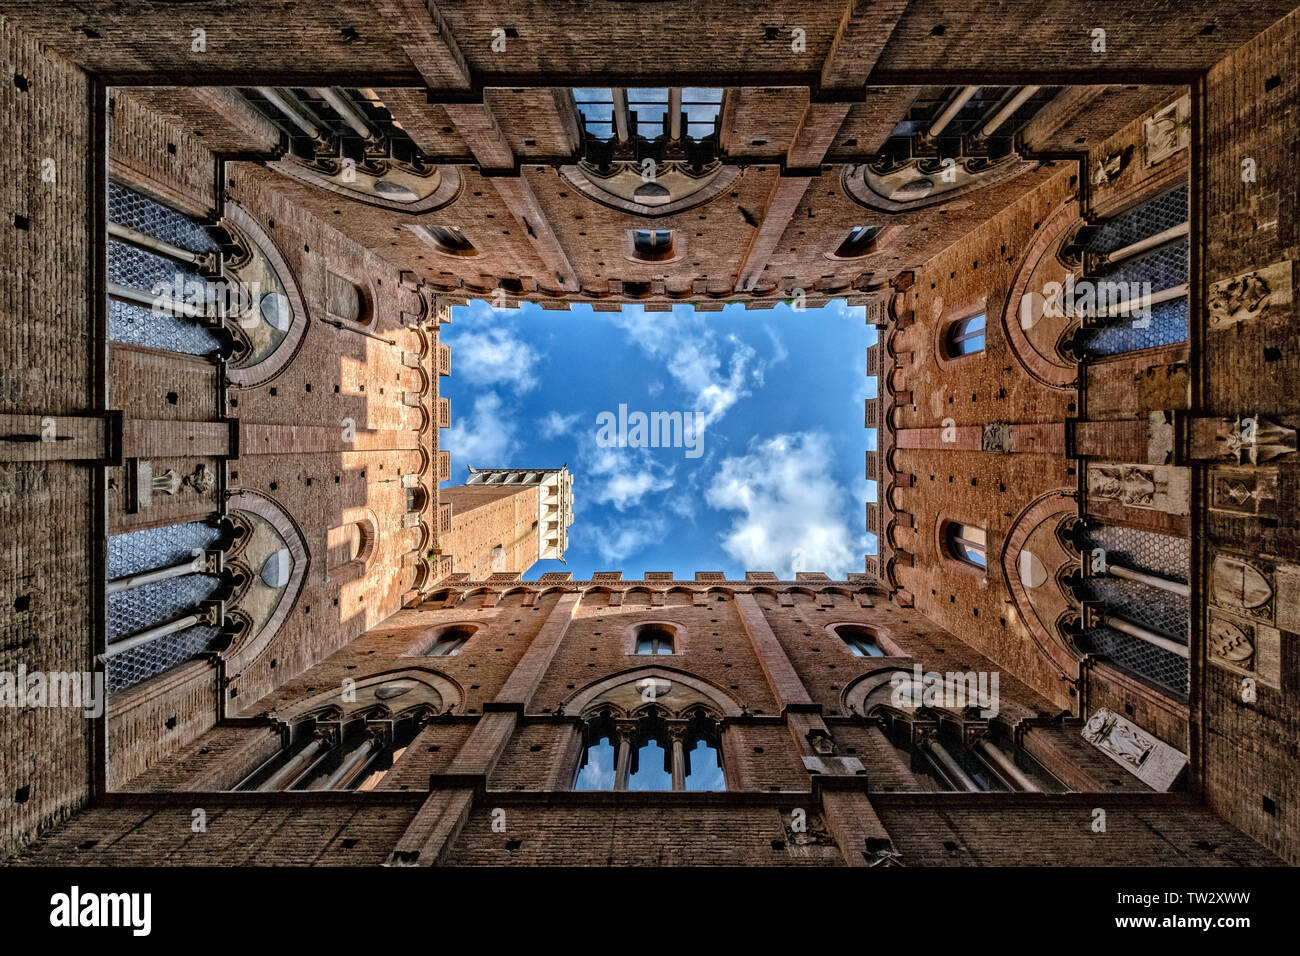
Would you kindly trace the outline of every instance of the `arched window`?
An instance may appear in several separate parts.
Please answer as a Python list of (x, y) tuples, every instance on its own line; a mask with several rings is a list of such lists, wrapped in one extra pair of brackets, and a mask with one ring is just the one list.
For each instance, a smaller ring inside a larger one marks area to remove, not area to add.
[(976, 353), (985, 350), (985, 315), (982, 313), (952, 322), (945, 334), (944, 347), (947, 357), (954, 358)]
[(636, 633), (636, 640), (635, 653), (641, 655), (672, 655), (674, 651), (674, 634), (670, 629), (662, 625), (652, 624), (641, 627)]
[(977, 567), (982, 570), (987, 568), (987, 538), (984, 529), (974, 526), (948, 521), (945, 525), (945, 545), (950, 556), (955, 559)]
[(721, 729), (716, 719), (704, 713), (675, 717), (653, 709), (638, 719), (616, 719), (608, 709), (588, 718), (582, 728), (582, 758), (575, 775), (574, 790), (654, 791), (721, 791), (727, 789), (721, 754)]
[(583, 754), (573, 788), (580, 791), (612, 791), (615, 787), (615, 766), (618, 738), (612, 718), (606, 713), (586, 721), (583, 730)]
[(334, 318), (357, 323), (365, 323), (368, 319), (366, 298), (360, 287), (351, 281), (333, 272), (327, 272), (327, 312)]
[(373, 527), (368, 520), (349, 523), (331, 528), (327, 533), (327, 567), (336, 568), (355, 560), (365, 561), (372, 552), (374, 541)]
[(406, 488), (406, 503), (407, 511), (411, 513), (422, 513), (427, 506), (428, 500), (428, 493), (422, 486), (416, 485)]
[(727, 790), (721, 760), (721, 749), (717, 722), (701, 715), (690, 722), (684, 741), (684, 754), (686, 762), (684, 782), (684, 789), (688, 791), (722, 791)]
[(475, 628), (463, 625), (449, 627), (438, 634), (434, 641), (425, 652), (424, 656), (454, 656), (458, 654), (468, 640), (475, 632)]
[(652, 229), (635, 229), (633, 233), (633, 258), (649, 262), (661, 262), (672, 258), (674, 254), (674, 239), (672, 230)]
[(864, 257), (876, 251), (877, 243), (884, 227), (876, 226), (859, 225), (853, 227), (848, 235), (835, 251), (834, 258), (847, 259)]
[(877, 644), (875, 635), (868, 627), (847, 624), (836, 627), (835, 631), (855, 657), (878, 657), (885, 656), (885, 652)]
[(471, 241), (456, 227), (429, 225), (423, 227), (425, 236), (439, 252), (448, 255), (460, 257), (470, 257), (478, 255), (478, 251)]
[(674, 789), (672, 766), (672, 746), (667, 729), (662, 720), (650, 719), (643, 722), (631, 753), (631, 763), (627, 786), (628, 791), (670, 791)]

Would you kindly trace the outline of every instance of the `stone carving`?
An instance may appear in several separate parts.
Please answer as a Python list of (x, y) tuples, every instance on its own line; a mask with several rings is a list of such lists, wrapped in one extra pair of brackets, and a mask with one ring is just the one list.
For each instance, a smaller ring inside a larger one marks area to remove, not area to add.
[(836, 745), (833, 739), (827, 731), (822, 729), (812, 729), (807, 734), (807, 738), (810, 745), (817, 754), (825, 756), (836, 754)]
[(794, 820), (794, 815), (790, 813), (781, 813), (787, 843), (788, 847), (836, 847), (835, 842), (823, 818), (815, 813), (802, 817), (797, 829)]
[(1289, 305), (1292, 299), (1292, 272), (1290, 259), (1214, 283), (1209, 288), (1207, 300), (1210, 329), (1222, 329), (1239, 322), (1253, 320), (1271, 308)]
[(1187, 763), (1186, 755), (1151, 735), (1135, 724), (1107, 709), (1101, 707), (1082, 729), (1082, 736), (1105, 754), (1156, 790), (1167, 791), (1176, 781)]
[(923, 207), (1012, 178), (1038, 165), (1013, 152), (996, 160), (983, 156), (961, 156), (949, 161), (936, 156), (916, 156), (900, 161), (886, 154), (870, 164), (845, 166), (841, 176), (842, 189), (856, 202), (869, 208), (890, 212)]
[(1210, 620), (1209, 648), (1211, 655), (1223, 662), (1249, 670), (1253, 670), (1255, 647), (1252, 637), (1253, 628), (1240, 626), (1226, 619), (1217, 617)]
[(1226, 455), (1234, 457), (1239, 465), (1247, 461), (1253, 465), (1295, 452), (1297, 448), (1295, 431), (1261, 416), (1240, 417), (1233, 423), (1226, 440)]
[(1130, 507), (1147, 508), (1173, 514), (1186, 514), (1189, 510), (1189, 489), (1185, 470), (1168, 466), (1116, 464), (1090, 464), (1087, 473), (1087, 490), (1090, 498), (1098, 502), (1108, 500)]
[(184, 478), (183, 482), (199, 494), (207, 494), (216, 486), (216, 474), (204, 464), (200, 464), (195, 471)]
[(1190, 98), (1185, 96), (1144, 121), (1145, 159), (1147, 167), (1156, 165), (1190, 145), (1191, 130), (1190, 117)]
[(1116, 179), (1128, 165), (1134, 148), (1132, 144), (1125, 148), (1100, 159), (1094, 166), (1091, 175), (1091, 182), (1094, 187), (1100, 187), (1108, 185)]
[(1153, 507), (1156, 489), (1154, 469), (1135, 466), (1099, 466), (1089, 470), (1089, 495), (1117, 500), (1127, 505), (1142, 507)]
[(1208, 299), (1211, 327), (1220, 327), (1259, 315), (1266, 308), (1270, 290), (1268, 284), (1255, 273), (1212, 285)]
[(1210, 510), (1222, 513), (1251, 516), (1275, 516), (1277, 512), (1278, 472), (1276, 468), (1264, 468), (1260, 469), (1223, 467), (1214, 469), (1210, 472)]
[(1214, 555), (1210, 570), (1211, 600), (1214, 605), (1251, 618), (1272, 621), (1274, 601), (1273, 570), (1271, 563), (1257, 558), (1249, 560), (1219, 551)]
[(981, 446), (983, 451), (998, 454), (1006, 454), (1010, 451), (1011, 423), (1002, 421), (985, 424), (982, 431)]

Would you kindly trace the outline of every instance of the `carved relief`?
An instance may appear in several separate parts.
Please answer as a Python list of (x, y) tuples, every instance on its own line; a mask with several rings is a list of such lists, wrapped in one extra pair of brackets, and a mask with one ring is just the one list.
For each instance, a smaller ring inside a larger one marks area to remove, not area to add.
[(1295, 431), (1261, 416), (1238, 417), (1232, 425), (1226, 439), (1226, 456), (1234, 457), (1239, 465), (1247, 461), (1253, 465), (1295, 452), (1297, 448)]
[(1211, 604), (1242, 616), (1272, 622), (1274, 614), (1273, 563), (1260, 558), (1247, 559), (1222, 552), (1214, 553), (1210, 571)]
[(1237, 468), (1224, 466), (1212, 469), (1209, 478), (1209, 509), (1214, 512), (1246, 516), (1277, 516), (1278, 470), (1274, 468)]
[(1148, 167), (1154, 166), (1189, 146), (1191, 133), (1190, 110), (1190, 98), (1185, 96), (1144, 121), (1145, 161)]
[(1188, 762), (1186, 755), (1151, 735), (1135, 724), (1103, 707), (1097, 711), (1082, 730), (1082, 736), (1105, 754), (1156, 790), (1167, 791), (1177, 779)]
[(890, 212), (925, 207), (992, 184), (1005, 181), (1036, 167), (1036, 162), (1025, 160), (1014, 152), (996, 160), (981, 156), (964, 156), (951, 160), (921, 156), (898, 161), (887, 155), (870, 164), (845, 166), (842, 175), (842, 188), (853, 200), (868, 208)]
[(822, 816), (815, 813), (796, 818), (794, 814), (786, 812), (781, 814), (787, 847), (793, 851), (802, 848), (819, 848), (824, 847), (834, 849), (836, 844)]
[(1253, 320), (1272, 307), (1289, 305), (1292, 298), (1291, 262), (1290, 260), (1273, 264), (1265, 268), (1217, 282), (1210, 286), (1207, 302), (1210, 329), (1221, 329), (1239, 322)]
[(1134, 148), (1132, 144), (1123, 149), (1100, 159), (1094, 164), (1090, 178), (1093, 187), (1102, 187), (1110, 184), (1119, 176), (1128, 165)]
[(1126, 506), (1151, 509), (1173, 514), (1188, 514), (1188, 490), (1186, 473), (1180, 469), (1163, 466), (1093, 464), (1088, 466), (1087, 485), (1089, 498), (1114, 501)]
[(1226, 618), (1220, 617), (1210, 617), (1209, 648), (1211, 658), (1217, 662), (1248, 670), (1254, 670), (1255, 645), (1253, 639), (1254, 631), (1251, 625), (1238, 624)]
[(998, 454), (1005, 454), (1010, 452), (1011, 423), (1000, 421), (983, 425), (981, 445), (983, 451)]

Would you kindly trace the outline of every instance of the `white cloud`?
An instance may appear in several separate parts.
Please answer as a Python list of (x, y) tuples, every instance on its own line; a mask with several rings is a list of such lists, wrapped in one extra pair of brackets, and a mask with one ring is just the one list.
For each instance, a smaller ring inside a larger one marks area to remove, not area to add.
[(498, 325), (484, 329), (445, 337), (444, 341), (451, 346), (454, 373), (473, 385), (486, 386), (508, 386), (517, 393), (524, 393), (537, 387), (538, 381), (535, 371), (538, 356), (532, 347), (514, 335), (513, 330), (506, 326)]
[(583, 535), (611, 570), (624, 570), (638, 574), (642, 569), (628, 569), (622, 567), (623, 563), (639, 551), (662, 540), (667, 529), (664, 520), (657, 518), (639, 520), (624, 520), (598, 528), (588, 526)]
[(847, 572), (861, 569), (866, 537), (851, 531), (845, 516), (859, 514), (861, 509), (831, 476), (832, 454), (828, 437), (819, 433), (793, 433), (751, 443), (747, 455), (725, 458), (706, 493), (706, 501), (715, 508), (740, 512), (722, 538), (722, 548), (747, 570), (774, 570), (782, 576), (792, 576), (793, 570), (822, 571), (838, 579)]
[(592, 488), (591, 497), (597, 504), (610, 503), (619, 511), (639, 505), (647, 495), (672, 488), (672, 468), (659, 465), (644, 448), (620, 447), (598, 447), (593, 434), (581, 450), (585, 480), (584, 487)]
[(721, 418), (739, 400), (750, 395), (749, 386), (762, 383), (763, 363), (758, 362), (756, 351), (733, 335), (720, 336), (698, 315), (692, 312), (655, 313), (649, 314), (631, 309), (609, 315), (610, 320), (627, 332), (632, 341), (650, 358), (665, 362), (666, 370), (679, 387), (690, 395), (691, 409), (699, 413), (698, 428), (702, 429)]
[(551, 439), (572, 433), (581, 416), (577, 413), (563, 415), (552, 409), (546, 416), (538, 421), (543, 438)]
[(497, 393), (489, 391), (481, 394), (475, 401), (472, 412), (467, 416), (461, 416), (454, 420), (452, 427), (446, 430), (439, 448), (449, 451), (458, 461), (478, 467), (507, 467), (512, 464), (510, 458), (518, 446), (511, 418), (504, 410), (502, 399)]

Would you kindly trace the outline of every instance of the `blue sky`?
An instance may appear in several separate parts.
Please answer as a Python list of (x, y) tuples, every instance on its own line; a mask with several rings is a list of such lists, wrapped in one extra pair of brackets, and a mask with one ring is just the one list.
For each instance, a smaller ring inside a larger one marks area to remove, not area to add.
[[(465, 482), (468, 467), (556, 467), (567, 462), (573, 477), (575, 513), (565, 562), (539, 561), (524, 577), (532, 580), (545, 571), (570, 570), (578, 581), (597, 571), (620, 570), (630, 579), (648, 571), (670, 571), (685, 579), (702, 569), (742, 578), (744, 570), (769, 570), (789, 578), (794, 570), (823, 571), (835, 577), (863, 568), (863, 555), (875, 550), (864, 529), (864, 502), (875, 498), (875, 488), (864, 479), (864, 453), (876, 436), (863, 427), (863, 399), (875, 393), (875, 380), (865, 376), (865, 351), (877, 334), (864, 323), (864, 310), (836, 301), (822, 308), (751, 310), (732, 304), (719, 313), (678, 306), (670, 313), (648, 313), (633, 305), (618, 313), (595, 312), (585, 305), (550, 312), (528, 303), (518, 309), (495, 310), (483, 300), (453, 309), (452, 323), (440, 331), (452, 350), (452, 375), (440, 383), (452, 406), (452, 427), (441, 433), (441, 448), (451, 453), (453, 485)], [(601, 447), (597, 416), (618, 415), (621, 404), (631, 413), (691, 412), (700, 426), (698, 453), (684, 447)]]

